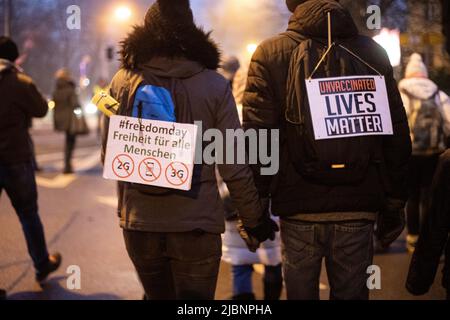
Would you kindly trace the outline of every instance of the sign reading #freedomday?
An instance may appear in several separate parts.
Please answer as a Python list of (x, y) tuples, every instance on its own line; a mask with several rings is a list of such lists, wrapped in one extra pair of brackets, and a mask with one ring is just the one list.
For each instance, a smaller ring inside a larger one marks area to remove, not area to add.
[(114, 180), (187, 191), (191, 189), (198, 126), (194, 125), (141, 119), (121, 116), (112, 116), (110, 120), (109, 133), (104, 166), (104, 178)]
[(306, 84), (310, 108), (314, 130), (316, 140), (331, 139), (362, 136), (377, 135), (393, 135), (393, 129), (386, 86), (384, 77), (378, 76), (353, 76), (349, 77), (326, 78), (306, 80)]

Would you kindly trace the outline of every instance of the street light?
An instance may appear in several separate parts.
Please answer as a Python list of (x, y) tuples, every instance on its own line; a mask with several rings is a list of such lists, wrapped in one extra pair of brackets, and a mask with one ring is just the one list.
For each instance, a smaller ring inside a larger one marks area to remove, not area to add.
[(258, 45), (255, 43), (251, 43), (247, 45), (247, 50), (248, 54), (253, 55), (254, 53), (257, 49)]
[(115, 11), (115, 16), (117, 20), (121, 21), (125, 21), (129, 20), (132, 15), (132, 12), (130, 8), (126, 6), (119, 6), (121, 7), (117, 7)]

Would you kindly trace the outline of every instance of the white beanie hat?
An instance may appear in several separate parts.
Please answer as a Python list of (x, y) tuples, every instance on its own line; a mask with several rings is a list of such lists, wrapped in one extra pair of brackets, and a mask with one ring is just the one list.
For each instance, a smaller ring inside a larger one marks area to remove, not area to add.
[(414, 52), (411, 56), (406, 68), (405, 74), (405, 78), (428, 78), (428, 72), (427, 68), (424, 63), (420, 54)]

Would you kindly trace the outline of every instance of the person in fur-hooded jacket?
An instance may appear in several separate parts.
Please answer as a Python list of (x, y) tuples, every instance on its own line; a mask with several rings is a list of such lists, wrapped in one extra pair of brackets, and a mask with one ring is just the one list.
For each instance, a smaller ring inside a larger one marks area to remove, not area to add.
[[(178, 192), (172, 192), (162, 195), (143, 193), (130, 183), (119, 183), (119, 212), (127, 250), (136, 268), (148, 299), (153, 300), (180, 299), (214, 299), (221, 256), (221, 234), (225, 230), (223, 205), (220, 198), (215, 173), (215, 165), (203, 163), (196, 194), (192, 196)], [(203, 131), (214, 128), (220, 130), (224, 137), (226, 129), (240, 129), (240, 124), (229, 82), (216, 72), (220, 59), (219, 51), (209, 35), (195, 25), (188, 0), (158, 0), (147, 12), (144, 24), (137, 27), (122, 43), (122, 68), (115, 76), (110, 87), (110, 94), (118, 101), (122, 101), (130, 76), (141, 74), (163, 79), (175, 79), (181, 82), (189, 101), (193, 120), (202, 122)], [(250, 168), (246, 165), (218, 165), (220, 173), (226, 183), (247, 233), (261, 242), (275, 237), (276, 224), (264, 215)]]

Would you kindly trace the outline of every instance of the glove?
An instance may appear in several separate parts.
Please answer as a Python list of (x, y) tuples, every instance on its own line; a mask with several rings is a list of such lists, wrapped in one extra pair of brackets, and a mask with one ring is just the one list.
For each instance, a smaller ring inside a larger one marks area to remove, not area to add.
[(240, 235), (246, 244), (249, 250), (254, 253), (259, 249), (261, 243), (255, 238), (248, 234), (243, 225), (243, 224), (241, 220), (238, 220), (237, 228)]
[(252, 237), (256, 238), (260, 243), (264, 242), (269, 239), (274, 242), (276, 235), (276, 234), (279, 230), (277, 223), (270, 218), (266, 218), (259, 225), (254, 228), (251, 228), (245, 227), (245, 231)]
[(402, 233), (405, 227), (406, 223), (404, 207), (405, 204), (403, 200), (389, 199), (388, 200), (385, 207), (380, 213), (377, 223), (377, 228), (375, 232), (376, 237), (380, 244), (382, 248), (388, 248)]
[(269, 239), (273, 241), (275, 238), (275, 233), (279, 231), (279, 228), (276, 222), (273, 221), (270, 217), (270, 198), (262, 198), (261, 201), (261, 205), (263, 209), (263, 215), (261, 221), (263, 221), (253, 228), (245, 227), (240, 219), (238, 222), (238, 230), (242, 239), (245, 241), (250, 251), (255, 252), (259, 247), (261, 243)]

